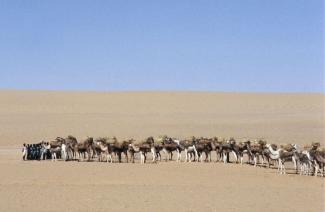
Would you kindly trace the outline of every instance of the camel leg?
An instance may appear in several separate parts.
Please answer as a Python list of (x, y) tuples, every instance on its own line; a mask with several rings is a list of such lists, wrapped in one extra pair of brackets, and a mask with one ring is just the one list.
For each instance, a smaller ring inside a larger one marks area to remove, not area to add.
[(191, 152), (189, 152), (187, 153), (188, 161), (191, 162), (192, 162), (194, 157), (193, 157)]
[[(303, 174), (305, 175), (309, 175), (310, 170), (309, 165), (308, 163), (304, 163), (300, 164), (301, 167), (302, 165), (304, 169), (304, 173)], [(298, 170), (298, 167), (297, 168)]]
[(261, 161), (261, 166), (264, 166), (264, 161), (265, 159), (263, 154), (261, 154), (261, 158), (262, 162)]
[(118, 158), (120, 164), (122, 161), (122, 156), (121, 152), (118, 153)]
[(136, 162), (134, 160), (134, 153), (132, 151), (131, 155), (131, 159), (132, 163)]
[(279, 174), (286, 174), (285, 167), (284, 163), (286, 162), (281, 160), (280, 163), (282, 164), (280, 165), (281, 167), (280, 171), (281, 169), (281, 173)]
[(223, 154), (221, 150), (219, 153), (219, 157), (218, 161), (222, 161), (223, 159)]
[(223, 154), (223, 161), (225, 165), (227, 161), (227, 156), (225, 152)]
[(205, 152), (205, 158), (204, 162), (208, 162), (209, 160), (209, 153), (205, 151), (204, 154)]
[(296, 170), (296, 174), (298, 172), (297, 169), (297, 162), (294, 156), (292, 156), (292, 160), (294, 167), (294, 169)]
[(146, 157), (145, 153), (143, 153), (143, 165), (145, 163)]
[(156, 162), (156, 153), (154, 149), (151, 149), (152, 157), (152, 161), (153, 163)]
[(255, 154), (253, 159), (254, 161), (254, 167), (258, 166), (257, 165), (257, 156)]
[(187, 149), (185, 149), (185, 161), (183, 162), (187, 162), (188, 158), (188, 154), (187, 156), (188, 152), (187, 154)]
[(192, 162), (193, 160), (191, 153), (187, 152), (186, 156), (188, 161), (188, 162)]
[(283, 174), (286, 174), (285, 163), (284, 161), (282, 165), (283, 170)]
[(315, 168), (315, 172), (314, 176), (317, 177), (318, 173), (318, 165), (316, 163)]
[(236, 164), (238, 162), (238, 158), (236, 153), (237, 152), (233, 151), (232, 152), (235, 158)]
[(156, 159), (157, 161), (161, 161), (161, 157), (160, 152), (156, 152)]
[(165, 158), (166, 163), (168, 159), (168, 153), (166, 149), (163, 149), (164, 154)]
[(127, 164), (129, 162), (128, 155), (128, 153), (126, 152), (124, 152)]
[(194, 163), (196, 159), (194, 153), (193, 152), (189, 152), (187, 153), (188, 159), (189, 162), (193, 162), (194, 160)]
[(144, 156), (143, 152), (139, 153), (142, 155), (142, 164), (144, 164)]
[(144, 164), (145, 158), (144, 154), (142, 153), (144, 152), (140, 152), (141, 162), (141, 164)]
[(199, 158), (198, 152), (197, 151), (195, 147), (194, 152), (194, 161), (198, 160)]

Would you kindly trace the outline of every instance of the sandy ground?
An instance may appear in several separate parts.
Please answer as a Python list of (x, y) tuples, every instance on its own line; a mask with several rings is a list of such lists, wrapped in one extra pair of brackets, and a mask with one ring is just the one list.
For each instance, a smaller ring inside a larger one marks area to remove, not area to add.
[(257, 94), (211, 93), (138, 92), (124, 93), (13, 91), (0, 91), (0, 211), (171, 211), (325, 211), (324, 178), (300, 176), (294, 174), (278, 175), (274, 169), (256, 168), (246, 165), (214, 163), (189, 163), (163, 162), (156, 164), (110, 164), (94, 162), (70, 162), (32, 161), (24, 162), (20, 160), (20, 147), (23, 142), (29, 143), (52, 139), (58, 136), (74, 135), (81, 139), (87, 136), (116, 136), (121, 139), (131, 137), (139, 140), (151, 135), (156, 136), (164, 134), (182, 138), (192, 136), (207, 136), (234, 137), (239, 140), (261, 138), (273, 143), (296, 143), (300, 145), (314, 141), (324, 142), (324, 94)]

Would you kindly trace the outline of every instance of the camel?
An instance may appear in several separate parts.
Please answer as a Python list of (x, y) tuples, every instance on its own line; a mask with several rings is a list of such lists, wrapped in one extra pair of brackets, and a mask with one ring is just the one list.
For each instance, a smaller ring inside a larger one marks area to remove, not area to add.
[(165, 159), (167, 162), (168, 158), (168, 154), (169, 156), (169, 160), (172, 160), (173, 155), (173, 151), (176, 151), (178, 155), (176, 161), (179, 162), (181, 161), (181, 148), (179, 144), (180, 142), (179, 140), (175, 140), (175, 142), (172, 138), (168, 137), (164, 137), (161, 143), (162, 147), (163, 147), (163, 151), (165, 154)]
[(222, 149), (223, 144), (227, 143), (226, 142), (225, 139), (221, 139), (223, 140), (215, 140), (214, 145), (215, 145), (216, 157), (216, 162), (221, 161), (219, 160), (223, 160), (223, 147)]
[(133, 142), (129, 144), (129, 151), (131, 156), (131, 160), (133, 164), (135, 156), (134, 158), (135, 153), (140, 153), (140, 163), (142, 164), (146, 163), (146, 154), (149, 152), (151, 152), (153, 157), (153, 162), (157, 161), (155, 159), (156, 154), (154, 145), (153, 144), (153, 138), (151, 137), (150, 136), (147, 140), (139, 144), (134, 144)]
[(107, 139), (105, 138), (98, 138), (98, 140), (97, 138), (95, 142), (97, 146), (98, 148), (99, 146), (100, 152), (100, 153), (98, 157), (99, 157), (99, 161), (100, 161), (104, 160), (102, 158), (102, 153), (105, 154), (106, 158), (106, 162), (114, 163), (113, 162), (112, 154), (113, 152), (112, 148), (108, 142), (107, 144)]
[(237, 158), (240, 158), (240, 163), (242, 166), (243, 162), (243, 158), (245, 153), (247, 154), (249, 159), (251, 158), (252, 154), (250, 148), (250, 142), (249, 140), (245, 142), (241, 142), (238, 144), (234, 144), (233, 149), (234, 147), (234, 151), (237, 155)]
[(51, 141), (48, 147), (46, 148), (48, 148), (51, 155), (52, 162), (53, 161), (57, 161), (57, 158), (60, 157), (61, 157), (61, 152), (62, 140), (61, 140), (57, 138), (56, 139), (55, 141)]
[(160, 144), (154, 144), (154, 145), (156, 156), (155, 155), (156, 161), (161, 161), (161, 153), (159, 153), (163, 150), (163, 146)]
[(79, 153), (79, 158), (78, 162), (80, 159), (80, 157), (82, 154), (85, 159), (85, 153), (87, 153), (87, 157), (88, 157), (87, 161), (90, 161), (91, 157), (92, 159), (92, 154), (95, 152), (93, 138), (91, 137), (89, 137), (81, 143), (78, 143), (78, 144), (74, 146), (74, 151)]
[(295, 163), (294, 151), (289, 152), (281, 148), (280, 148), (277, 150), (273, 150), (273, 149), (270, 144), (266, 144), (266, 146), (268, 149), (270, 153), (269, 155), (271, 159), (276, 160), (278, 160), (278, 172), (281, 174), (286, 174), (286, 170), (284, 164), (284, 163), (288, 161), (293, 161), (291, 162)]
[(192, 154), (194, 154), (194, 161), (196, 157), (197, 159), (198, 157), (198, 153), (195, 146), (195, 139), (194, 137), (190, 140), (183, 140), (179, 142), (179, 145), (181, 149), (184, 149), (185, 153), (185, 161), (183, 162), (192, 162)]
[(234, 157), (235, 157), (235, 161), (239, 160), (238, 159), (237, 154), (235, 151), (234, 146), (236, 143), (236, 142), (234, 138), (230, 138), (226, 143), (221, 143), (223, 144), (219, 145), (220, 150), (219, 150), (222, 154), (224, 164), (228, 162), (229, 162), (229, 153), (233, 153)]
[(158, 151), (159, 153), (159, 146), (157, 149), (157, 147), (154, 143), (154, 139), (151, 135), (150, 137), (148, 137), (144, 143), (144, 144), (148, 144), (150, 148), (150, 150), (152, 154), (152, 162), (156, 162), (158, 157), (158, 155), (159, 155), (161, 154), (156, 152)]
[[(297, 175), (299, 171), (300, 176), (301, 175), (307, 175), (311, 174), (312, 163), (308, 156), (309, 155), (308, 151), (305, 150), (301, 152), (295, 151), (294, 152), (294, 159), (295, 159), (297, 164), (295, 168), (296, 170)], [(300, 171), (297, 170), (300, 168)]]
[(202, 156), (203, 158), (203, 153), (205, 153), (205, 157), (206, 156), (204, 161), (207, 162), (211, 162), (211, 151), (215, 150), (216, 148), (215, 144), (212, 139), (205, 138), (201, 137), (200, 139), (194, 139), (195, 146), (198, 156), (198, 161), (204, 162), (203, 161)]
[(59, 157), (60, 159), (62, 155), (62, 144), (64, 144), (64, 139), (60, 137), (58, 137), (54, 140), (49, 142), (49, 146), (47, 146), (47, 148), (49, 151), (51, 155), (52, 161), (56, 161)]
[(137, 145), (133, 143), (132, 143), (130, 144), (129, 145), (129, 151), (131, 154), (131, 159), (132, 163), (134, 163), (135, 153), (140, 153), (140, 163), (143, 164), (146, 162), (146, 153), (148, 149), (149, 151), (149, 148), (145, 148), (145, 147), (141, 145)]
[(324, 176), (325, 159), (319, 152), (316, 152), (314, 156), (315, 172), (315, 176), (319, 175), (318, 174), (318, 170), (320, 172), (320, 176)]
[(57, 158), (58, 156), (61, 152), (61, 147), (56, 147), (54, 148), (50, 148), (50, 150), (52, 161), (57, 161)]
[(256, 167), (260, 157), (261, 155), (262, 161), (262, 167), (264, 164), (265, 157), (268, 161), (269, 167), (270, 165), (270, 158), (268, 156), (268, 150), (264, 149), (266, 148), (266, 142), (262, 140), (258, 140), (260, 141), (253, 143), (255, 144), (250, 144), (248, 145), (250, 153), (249, 162), (249, 164), (252, 157), (254, 163), (254, 167)]
[(51, 147), (52, 148), (61, 147), (62, 143), (64, 143), (64, 138), (58, 137), (53, 140), (49, 142), (49, 144)]
[(75, 147), (78, 143), (77, 139), (73, 136), (69, 135), (63, 140), (65, 140), (66, 150), (67, 155), (65, 156), (67, 156), (67, 160), (73, 160), (71, 159), (75, 158), (76, 153), (75, 151)]
[(128, 154), (129, 144), (132, 143), (133, 139), (127, 140), (128, 141), (118, 142), (116, 137), (114, 137), (112, 138), (113, 142), (110, 143), (111, 148), (112, 146), (112, 151), (117, 155), (118, 161), (120, 164), (122, 161), (122, 152), (125, 156), (126, 160), (127, 163), (129, 161), (128, 156)]
[(320, 172), (320, 176), (324, 176), (325, 172), (325, 155), (325, 151), (323, 148), (321, 151), (317, 149), (321, 146), (320, 145), (319, 143), (313, 143), (312, 146), (311, 150), (307, 153), (309, 153), (308, 155), (310, 160), (313, 161), (313, 164), (315, 168), (315, 172), (314, 175), (317, 176), (318, 174), (318, 172)]

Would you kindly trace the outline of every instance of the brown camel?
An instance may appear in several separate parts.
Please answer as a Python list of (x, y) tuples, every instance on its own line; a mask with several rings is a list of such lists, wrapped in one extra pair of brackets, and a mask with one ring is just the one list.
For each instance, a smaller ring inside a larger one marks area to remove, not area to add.
[(75, 144), (74, 151), (79, 153), (79, 159), (81, 155), (83, 155), (85, 159), (85, 153), (87, 153), (88, 160), (89, 162), (91, 158), (93, 153), (95, 152), (93, 139), (92, 137), (88, 137), (87, 139), (82, 142), (76, 145)]

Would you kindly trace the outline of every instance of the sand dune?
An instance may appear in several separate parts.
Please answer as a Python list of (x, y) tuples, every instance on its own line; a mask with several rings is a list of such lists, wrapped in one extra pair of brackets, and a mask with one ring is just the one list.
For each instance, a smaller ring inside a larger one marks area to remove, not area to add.
[(294, 175), (291, 169), (288, 175), (278, 175), (274, 169), (257, 168), (247, 165), (213, 163), (189, 163), (161, 162), (157, 164), (111, 164), (95, 162), (81, 162), (21, 161), (19, 148), (23, 142), (31, 143), (71, 134), (81, 139), (87, 136), (116, 136), (120, 139), (131, 137), (140, 140), (150, 135), (156, 136), (164, 134), (182, 138), (192, 136), (207, 136), (234, 137), (239, 140), (261, 138), (273, 143), (296, 143), (300, 145), (314, 141), (324, 142), (324, 94), (254, 94), (187, 92), (115, 92), (111, 93), (91, 92), (9, 91), (2, 90), (0, 96), (0, 211), (158, 211), (324, 211), (324, 178)]

